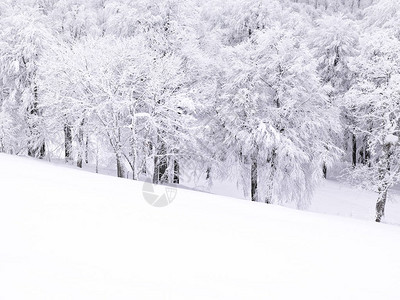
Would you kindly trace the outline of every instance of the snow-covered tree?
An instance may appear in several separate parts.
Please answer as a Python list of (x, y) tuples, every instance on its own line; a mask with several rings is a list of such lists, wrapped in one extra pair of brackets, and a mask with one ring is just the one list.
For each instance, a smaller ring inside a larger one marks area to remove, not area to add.
[(189, 144), (187, 140), (188, 134), (183, 134), (183, 130), (187, 132), (187, 126), (181, 126), (192, 117), (190, 113), (195, 108), (191, 99), (196, 98), (196, 92), (200, 82), (197, 63), (202, 54), (195, 25), (199, 23), (196, 8), (192, 2), (164, 1), (156, 4), (151, 1), (142, 1), (138, 21), (137, 34), (143, 37), (152, 53), (153, 61), (149, 79), (152, 86), (145, 89), (150, 92), (148, 101), (157, 120), (154, 134), (158, 137), (149, 144), (154, 158), (153, 182), (157, 183), (172, 182), (179, 183), (180, 164), (179, 160), (189, 155)]
[[(330, 124), (337, 124), (337, 111), (329, 103), (323, 93), (312, 57), (297, 36), (283, 29), (277, 24), (257, 32), (246, 42), (234, 47), (229, 54), (227, 77), (218, 109), (221, 125), (225, 130), (227, 148), (233, 150), (245, 165), (250, 165), (252, 199), (269, 203), (280, 203), (293, 200), (300, 206), (305, 206), (315, 185), (322, 176), (321, 170), (324, 159), (329, 160), (326, 149), (335, 149), (331, 139), (331, 131), (337, 131), (337, 127)], [(332, 158), (336, 151), (332, 151)]]
[[(352, 163), (355, 167), (357, 160), (357, 143), (356, 136), (354, 132), (354, 123), (351, 112), (353, 108), (342, 104), (342, 97), (350, 88), (354, 80), (355, 74), (350, 68), (349, 64), (350, 60), (358, 55), (358, 46), (359, 42), (358, 29), (353, 21), (347, 18), (342, 14), (338, 14), (331, 16), (325, 16), (320, 19), (316, 20), (317, 26), (311, 34), (311, 47), (318, 63), (318, 71), (320, 75), (327, 95), (334, 106), (341, 107), (341, 112), (343, 120), (346, 126), (344, 137), (339, 135), (337, 145), (341, 146), (344, 141), (347, 150), (348, 136), (350, 136), (351, 143)], [(327, 168), (324, 165), (324, 176), (326, 177)]]
[(399, 182), (400, 176), (399, 162), (400, 154), (398, 139), (400, 135), (399, 109), (400, 99), (400, 74), (399, 70), (400, 62), (400, 38), (397, 27), (392, 27), (394, 20), (383, 15), (379, 19), (374, 14), (382, 9), (389, 9), (393, 18), (400, 12), (400, 6), (383, 1), (375, 7), (371, 7), (368, 12), (366, 21), (368, 26), (363, 40), (361, 56), (354, 61), (354, 69), (358, 74), (357, 82), (346, 96), (348, 102), (356, 108), (355, 113), (358, 131), (366, 136), (368, 141), (368, 154), (365, 165), (357, 169), (352, 175), (365, 187), (378, 192), (378, 198), (376, 206), (376, 221), (380, 222), (384, 214), (385, 205), (389, 189), (395, 184)]
[[(0, 19), (0, 58), (1, 62), (0, 69), (2, 100), (2, 107), (1, 112), (2, 116), (1, 129), (3, 137), (3, 146), (11, 152), (17, 153), (26, 150), (28, 155), (43, 158), (45, 153), (46, 130), (43, 125), (42, 109), (45, 104), (40, 101), (40, 88), (37, 83), (38, 62), (44, 50), (52, 41), (50, 30), (46, 24), (46, 19), (37, 8), (23, 7), (11, 8), (8, 15)], [(10, 144), (4, 146), (5, 140)]]
[(377, 220), (381, 218), (388, 188), (397, 181), (397, 105), (400, 23), (400, 7), (398, 1), (344, 0), (217, 0), (213, 1), (141, 0), (7, 0), (0, 3), (0, 151), (11, 153), (63, 158), (82, 167), (84, 162), (114, 168), (118, 176), (136, 179), (152, 179), (154, 183), (179, 183), (182, 173), (195, 177), (229, 179), (232, 172), (241, 178), (246, 191), (250, 191), (252, 200), (273, 203), (292, 201), (303, 207), (324, 172), (342, 152), (338, 149), (345, 139), (344, 150), (351, 149), (352, 164), (363, 162), (353, 174), (364, 168), (363, 178), (381, 194), (377, 211)]

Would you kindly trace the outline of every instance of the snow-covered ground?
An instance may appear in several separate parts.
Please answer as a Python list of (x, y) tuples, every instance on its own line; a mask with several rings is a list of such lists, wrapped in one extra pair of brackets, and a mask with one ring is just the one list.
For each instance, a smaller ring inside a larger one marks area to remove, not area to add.
[[(338, 175), (336, 171), (332, 177), (325, 181), (316, 189), (310, 206), (305, 209), (308, 211), (321, 213), (367, 220), (373, 222), (375, 219), (375, 207), (378, 194), (370, 191), (366, 191), (359, 188), (352, 187), (348, 184), (335, 180)], [(214, 186), (210, 187), (209, 191), (215, 194), (242, 199), (250, 200), (249, 195), (245, 196), (242, 187), (236, 184), (237, 180), (214, 181)], [(400, 185), (389, 191), (389, 197), (385, 211), (386, 214), (383, 222), (387, 223), (400, 225)], [(196, 183), (188, 181), (183, 183), (190, 188), (207, 187), (205, 180)], [(286, 203), (285, 207), (296, 208), (293, 203)]]
[[(187, 190), (179, 189), (172, 204), (164, 208), (151, 207), (143, 198), (142, 183), (89, 173), (30, 159), (0, 154), (0, 299), (263, 299), (400, 299), (400, 227), (391, 225), (302, 211)], [(341, 215), (349, 207), (353, 217), (363, 218), (374, 211), (361, 200), (372, 201), (374, 194), (357, 191), (334, 182), (328, 182), (317, 191), (312, 210)], [(387, 210), (389, 222), (395, 222), (397, 204), (391, 203)]]
[[(306, 210), (316, 212), (367, 220), (373, 222), (375, 218), (375, 207), (378, 194), (360, 189), (356, 189), (333, 180), (328, 180), (316, 190), (315, 194), (310, 207)], [(389, 199), (386, 205), (384, 222), (390, 224), (395, 224), (400, 225), (400, 210), (399, 189), (392, 189), (389, 193)]]

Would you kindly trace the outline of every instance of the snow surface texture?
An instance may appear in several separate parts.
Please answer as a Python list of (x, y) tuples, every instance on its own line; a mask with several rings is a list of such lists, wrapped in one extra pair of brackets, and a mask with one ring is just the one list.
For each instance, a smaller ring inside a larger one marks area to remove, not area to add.
[[(145, 202), (142, 195), (142, 183), (83, 172), (30, 159), (0, 154), (0, 180), (2, 189), (0, 203), (0, 299), (240, 299), (400, 299), (400, 227), (306, 212), (180, 189), (173, 203), (165, 208), (154, 208)], [(325, 196), (334, 197), (342, 194), (330, 195), (327, 190)]]

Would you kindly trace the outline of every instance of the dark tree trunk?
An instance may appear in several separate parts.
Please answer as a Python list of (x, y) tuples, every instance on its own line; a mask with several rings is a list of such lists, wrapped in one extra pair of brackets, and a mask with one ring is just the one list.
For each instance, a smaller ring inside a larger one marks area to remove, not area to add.
[(77, 163), (77, 167), (82, 168), (83, 162), (82, 157), (80, 153), (78, 153)]
[(206, 174), (206, 180), (209, 180), (211, 177), (211, 167), (207, 167)]
[(65, 161), (68, 162), (71, 160), (72, 160), (72, 133), (71, 129), (69, 125), (65, 124), (64, 127), (65, 153)]
[(365, 157), (365, 148), (366, 147), (362, 146), (359, 152), (359, 156), (358, 163), (360, 163), (364, 165), (365, 165), (366, 162)]
[[(41, 116), (41, 112), (38, 108), (38, 87), (35, 83), (34, 90), (34, 114), (37, 116)], [(41, 159), (45, 157), (46, 151), (45, 146), (45, 142), (43, 141), (41, 141), (41, 143), (36, 151), (38, 151), (38, 157)]]
[[(37, 157), (41, 159), (45, 156), (46, 152), (44, 140), (39, 143), (36, 143), (38, 142), (31, 140), (37, 135), (38, 125), (36, 120), (34, 120), (33, 124), (30, 125), (29, 128), (31, 136), (30, 137), (31, 141), (28, 142), (28, 155), (32, 157)], [(33, 95), (34, 99), (33, 102), (28, 109), (29, 114), (34, 116), (34, 118), (39, 116), (42, 114), (41, 113), (38, 107), (38, 88), (36, 84), (33, 89)]]
[(362, 145), (361, 149), (359, 153), (359, 159), (358, 161), (364, 165), (365, 165), (368, 163), (370, 156), (368, 145), (368, 142), (367, 137), (364, 137), (362, 141)]
[(355, 167), (357, 163), (357, 146), (356, 137), (354, 133), (352, 133), (352, 166)]
[(89, 162), (89, 138), (90, 137), (86, 136), (85, 147), (85, 163), (88, 164)]
[(168, 162), (166, 154), (166, 149), (165, 144), (161, 142), (160, 146), (155, 157), (154, 158), (154, 168), (153, 179), (153, 183), (158, 184), (168, 183)]
[(43, 142), (38, 146), (36, 146), (34, 142), (29, 142), (28, 145), (28, 156), (37, 158), (42, 159), (45, 157), (46, 151), (45, 143)]
[(257, 186), (258, 182), (257, 165), (257, 159), (256, 157), (252, 157), (251, 160), (251, 200), (256, 202), (258, 201)]
[(179, 184), (179, 165), (178, 160), (174, 159), (174, 172), (173, 183), (178, 184)]
[(153, 182), (154, 184), (158, 184), (159, 182), (159, 159), (156, 155), (154, 158), (154, 167), (153, 178)]
[(327, 167), (325, 162), (324, 161), (322, 168), (323, 174), (323, 178), (326, 179), (327, 177)]
[(147, 176), (147, 165), (146, 158), (144, 158), (142, 162), (141, 169), (140, 173), (141, 172), (144, 176)]
[(117, 176), (121, 178), (124, 178), (125, 176), (124, 168), (122, 162), (122, 157), (120, 153), (117, 153), (116, 156), (117, 172)]
[(44, 141), (40, 147), (39, 152), (39, 158), (41, 159), (45, 157), (46, 151), (45, 144)]

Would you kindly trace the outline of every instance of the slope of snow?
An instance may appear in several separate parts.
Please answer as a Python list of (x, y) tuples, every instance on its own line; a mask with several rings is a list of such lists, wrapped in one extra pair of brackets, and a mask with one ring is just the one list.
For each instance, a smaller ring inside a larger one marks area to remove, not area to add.
[(0, 196), (0, 299), (247, 299), (400, 299), (400, 227), (302, 211), (179, 189), (173, 203), (165, 208), (153, 208), (142, 197), (142, 183), (79, 171), (34, 160), (0, 154)]
[[(316, 190), (311, 205), (307, 210), (309, 211), (362, 219), (374, 222), (375, 216), (375, 207), (378, 196), (376, 193), (354, 188), (332, 180), (328, 180)], [(389, 199), (386, 204), (384, 222), (390, 224), (400, 225), (400, 212), (399, 189), (391, 189), (389, 192)]]
[[(339, 182), (335, 179), (338, 174), (334, 174), (332, 177), (325, 181), (316, 189), (310, 206), (304, 209), (308, 211), (333, 215), (355, 218), (374, 222), (375, 218), (375, 207), (378, 196), (376, 193), (351, 186), (343, 182)], [(236, 185), (237, 179), (221, 181), (214, 180), (214, 185), (208, 190), (214, 194), (243, 199), (250, 200), (249, 195), (245, 196), (242, 187)], [(400, 225), (400, 186), (389, 190), (389, 198), (386, 205), (384, 223)], [(191, 182), (185, 178), (184, 184), (193, 189), (198, 189), (207, 190), (207, 184), (204, 177), (200, 184)], [(296, 208), (293, 203), (283, 204), (291, 208)], [(108, 174), (115, 174), (115, 172)]]

